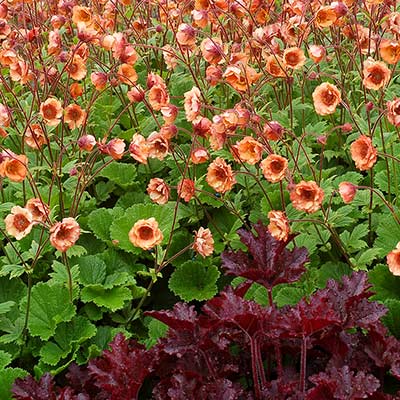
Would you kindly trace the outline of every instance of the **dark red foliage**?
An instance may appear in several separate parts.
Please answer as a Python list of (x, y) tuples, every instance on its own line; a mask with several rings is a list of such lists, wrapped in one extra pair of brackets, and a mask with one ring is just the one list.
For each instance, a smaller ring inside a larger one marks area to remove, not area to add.
[(260, 222), (253, 227), (257, 231), (257, 236), (244, 229), (240, 229), (238, 232), (241, 241), (245, 244), (248, 249), (248, 254), (240, 250), (237, 252), (229, 251), (222, 253), (222, 265), (227, 274), (243, 277), (263, 285), (269, 289), (278, 284), (285, 283), (291, 283), (297, 281), (306, 270), (304, 266), (308, 259), (307, 249), (303, 248), (299, 248), (295, 247), (292, 251), (286, 249), (287, 244), (294, 238), (294, 235), (290, 235), (287, 241), (280, 241), (273, 238), (266, 227)]
[(387, 393), (387, 380), (400, 380), (400, 342), (390, 335), (380, 321), (386, 310), (383, 305), (370, 301), (371, 292), (366, 273), (357, 272), (339, 282), (330, 280), (325, 288), (302, 300), (297, 305), (277, 308), (275, 304), (265, 307), (243, 298), (251, 281), (264, 284), (269, 290), (278, 283), (292, 282), (302, 275), (307, 258), (305, 249), (286, 250), (286, 244), (271, 237), (266, 228), (259, 224), (255, 227), (257, 236), (241, 230), (242, 241), (248, 246), (250, 254), (226, 252), (223, 257), (224, 267), (232, 274), (249, 279), (236, 290), (228, 287), (217, 296), (205, 303), (199, 312), (187, 304), (177, 303), (172, 310), (146, 312), (169, 326), (168, 334), (148, 351), (134, 340), (125, 340), (122, 335), (117, 335), (107, 351), (84, 367), (71, 366), (67, 375), (70, 385), (63, 388), (56, 386), (51, 375), (44, 375), (38, 383), (31, 377), (17, 380), (12, 391), (17, 400), (126, 400), (137, 399), (174, 400), (282, 400), (359, 399), (380, 400), (397, 399), (398, 395)]
[(152, 370), (153, 363), (157, 362), (156, 354), (152, 350), (146, 351), (145, 347), (133, 341), (126, 341), (122, 334), (118, 334), (110, 345), (111, 349), (104, 351), (102, 357), (90, 361), (88, 367), (89, 373), (97, 387), (101, 389), (103, 393), (108, 393), (108, 400), (128, 400), (135, 399), (144, 380), (148, 376)]

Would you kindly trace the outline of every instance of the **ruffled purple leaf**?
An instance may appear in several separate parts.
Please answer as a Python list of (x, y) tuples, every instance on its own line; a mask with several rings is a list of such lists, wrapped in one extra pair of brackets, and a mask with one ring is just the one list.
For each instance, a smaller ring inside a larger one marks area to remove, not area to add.
[(157, 360), (156, 354), (152, 349), (148, 350), (143, 346), (134, 341), (127, 341), (122, 334), (118, 334), (114, 339), (110, 345), (111, 350), (105, 350), (101, 357), (90, 361), (88, 368), (89, 372), (95, 383), (104, 392), (108, 394), (108, 400), (128, 400), (137, 399), (140, 388), (145, 378), (150, 374), (153, 369), (153, 365)]
[(309, 262), (307, 248), (295, 248), (291, 251), (286, 248), (287, 244), (295, 237), (292, 234), (287, 241), (280, 241), (274, 238), (263, 224), (259, 222), (254, 227), (257, 233), (257, 236), (246, 230), (242, 229), (238, 231), (241, 241), (245, 244), (248, 249), (248, 254), (240, 250), (238, 252), (228, 251), (223, 252), (221, 256), (222, 260), (222, 265), (228, 275), (240, 276), (261, 284), (270, 289), (278, 284), (285, 283), (291, 283), (297, 281), (305, 271), (304, 263)]
[[(356, 372), (351, 371), (348, 366), (345, 366), (340, 369), (333, 368), (326, 372), (320, 373), (309, 378), (309, 381), (315, 385), (315, 387), (309, 390), (306, 399), (309, 400), (332, 399), (345, 400), (356, 400), (366, 398), (376, 392), (380, 385), (379, 380), (371, 374), (368, 374), (362, 371)], [(320, 397), (323, 392), (325, 397)]]

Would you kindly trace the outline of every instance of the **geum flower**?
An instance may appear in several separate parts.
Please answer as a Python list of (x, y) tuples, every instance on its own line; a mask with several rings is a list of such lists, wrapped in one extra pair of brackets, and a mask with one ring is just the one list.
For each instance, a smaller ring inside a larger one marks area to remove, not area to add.
[(80, 227), (77, 221), (71, 217), (63, 218), (63, 220), (54, 224), (50, 229), (50, 241), (51, 245), (61, 252), (65, 252), (74, 245), (79, 238), (80, 234)]
[(214, 240), (211, 231), (207, 228), (200, 227), (198, 231), (195, 231), (195, 235), (193, 245), (193, 249), (204, 258), (205, 257), (209, 256), (213, 253), (214, 249)]
[(6, 226), (6, 230), (8, 234), (14, 236), (18, 241), (29, 234), (33, 226), (33, 218), (32, 213), (27, 209), (19, 206), (15, 206), (11, 209), (11, 213), (6, 217), (4, 221)]
[(27, 174), (27, 169), (28, 159), (24, 154), (17, 155), (8, 150), (4, 151), (0, 154), (0, 176), (5, 177), (9, 179), (14, 182), (22, 182), (25, 178)]
[(231, 166), (225, 162), (226, 161), (218, 156), (209, 166), (207, 170), (207, 174), (206, 179), (207, 183), (217, 192), (224, 193), (232, 189), (233, 186), (236, 182)]
[(260, 166), (262, 170), (264, 176), (266, 180), (272, 183), (276, 183), (282, 181), (285, 177), (288, 166), (288, 160), (282, 156), (274, 154), (270, 154), (267, 158), (261, 161)]
[(161, 205), (167, 203), (169, 198), (170, 191), (169, 187), (162, 178), (152, 178), (149, 183), (147, 187), (147, 193), (149, 194), (150, 198), (153, 202)]
[(154, 247), (162, 242), (163, 238), (163, 234), (159, 227), (157, 222), (154, 217), (150, 217), (152, 218), (138, 220), (133, 226), (129, 232), (128, 236), (130, 241), (134, 246), (142, 248), (144, 250), (148, 250)]
[(387, 256), (387, 262), (389, 269), (392, 274), (396, 276), (400, 276), (400, 242), (398, 242), (396, 248), (390, 252)]
[(377, 149), (373, 146), (371, 138), (365, 135), (361, 135), (358, 139), (353, 142), (350, 147), (351, 156), (357, 168), (362, 171), (371, 169), (377, 160)]
[(313, 213), (319, 210), (321, 206), (322, 202), (324, 198), (324, 193), (322, 189), (313, 181), (302, 181), (296, 185), (290, 193), (290, 197), (292, 204), (295, 209), (309, 213)]
[(338, 105), (341, 101), (341, 94), (335, 85), (331, 84), (327, 82), (325, 82), (320, 85), (316, 87), (312, 95), (315, 109), (316, 113), (322, 116), (328, 115), (334, 113)]

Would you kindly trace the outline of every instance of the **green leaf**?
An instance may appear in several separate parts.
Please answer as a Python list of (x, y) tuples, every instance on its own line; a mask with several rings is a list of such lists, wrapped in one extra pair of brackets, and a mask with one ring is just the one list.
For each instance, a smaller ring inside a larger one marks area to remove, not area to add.
[(5, 400), (12, 400), (11, 389), (14, 382), (17, 378), (22, 378), (28, 375), (28, 372), (20, 368), (7, 368), (3, 369), (0, 369), (0, 399)]
[(281, 307), (285, 305), (293, 305), (297, 304), (304, 295), (304, 294), (303, 290), (299, 288), (286, 286), (279, 290), (279, 292), (275, 295), (273, 299), (279, 307)]
[(388, 299), (395, 299), (400, 300), (400, 277), (394, 276), (389, 270), (387, 265), (379, 264), (373, 269), (369, 273), (369, 280), (373, 285), (372, 291), (376, 292), (372, 299), (384, 301)]
[(147, 326), (148, 330), (148, 339), (145, 340), (144, 343), (145, 344), (147, 349), (151, 348), (153, 346), (157, 343), (158, 339), (164, 337), (166, 334), (168, 330), (168, 325), (165, 324), (157, 319), (151, 318)]
[(400, 240), (400, 226), (393, 217), (392, 215), (381, 216), (376, 232), (377, 236), (373, 246), (382, 249), (380, 256), (385, 256), (396, 247), (397, 244)]
[(54, 285), (50, 285), (46, 283), (39, 283), (32, 287), (31, 298), (30, 315), (29, 317), (28, 328), (32, 336), (40, 336), (42, 340), (46, 340), (54, 334), (57, 325), (62, 322), (70, 321), (75, 313), (75, 307), (71, 302), (69, 296), (69, 292), (67, 288), (60, 284)]
[(217, 267), (213, 266), (205, 266), (204, 263), (197, 261), (187, 261), (178, 267), (173, 273), (169, 281), (169, 287), (174, 293), (185, 301), (200, 300), (206, 300), (212, 298), (217, 292), (217, 288), (216, 283), (220, 274)]
[(123, 209), (119, 207), (115, 207), (117, 208), (109, 209), (102, 208), (92, 211), (88, 218), (88, 224), (93, 233), (97, 238), (106, 242), (110, 241), (110, 227), (113, 221), (117, 218), (123, 215)]
[(333, 279), (339, 281), (341, 280), (344, 275), (351, 275), (352, 270), (347, 264), (339, 262), (335, 262), (329, 261), (321, 266), (321, 268), (317, 271), (317, 275), (316, 282), (318, 288), (325, 288), (326, 284), (329, 279)]
[[(54, 271), (49, 274), (52, 278), (47, 282), (50, 284), (64, 284), (68, 282), (68, 278), (67, 267), (63, 264), (55, 260), (52, 265), (53, 270)], [(70, 268), (70, 270), (73, 282), (77, 281), (79, 277), (79, 268), (76, 264)]]
[(367, 224), (360, 224), (355, 226), (352, 232), (345, 231), (340, 234), (341, 239), (343, 244), (348, 251), (348, 252), (352, 252), (357, 251), (368, 246), (366, 242), (360, 239), (364, 237), (368, 234), (368, 228)]
[[(139, 220), (154, 217), (158, 223), (159, 227), (163, 233), (164, 237), (163, 243), (167, 242), (171, 233), (174, 218), (173, 217), (173, 207), (176, 203), (170, 204), (163, 205), (151, 204), (137, 204), (127, 209), (123, 216), (120, 218), (115, 219), (110, 228), (111, 239), (117, 241), (118, 247), (126, 251), (138, 254), (144, 251), (140, 247), (135, 247), (129, 240), (129, 232), (135, 223)], [(175, 222), (175, 228), (179, 227), (177, 221), (182, 217), (178, 214), (176, 224)]]
[(106, 265), (104, 261), (99, 257), (94, 255), (83, 257), (78, 259), (78, 263), (80, 272), (79, 277), (79, 282), (85, 286), (94, 285), (102, 285), (106, 277)]
[(353, 223), (354, 223), (354, 218), (349, 215), (353, 212), (353, 207), (349, 205), (346, 206), (341, 207), (337, 210), (333, 211), (330, 213), (328, 221), (332, 226), (337, 227), (347, 227)]
[(388, 309), (388, 313), (384, 316), (382, 318), (383, 323), (387, 326), (390, 331), (396, 338), (400, 339), (400, 300), (394, 299), (388, 299), (383, 302)]
[(2, 350), (0, 350), (0, 371), (8, 365), (12, 360), (12, 356), (8, 353)]
[(0, 276), (5, 276), (9, 275), (9, 278), (12, 279), (18, 277), (22, 275), (26, 272), (23, 266), (16, 264), (7, 264), (9, 265), (4, 265), (1, 267)]
[(8, 301), (6, 302), (0, 303), (0, 314), (4, 314), (10, 311), (16, 303), (13, 301)]
[(0, 318), (0, 322), (2, 322), (0, 329), (7, 333), (3, 333), (0, 337), (0, 343), (7, 344), (15, 342), (18, 342), (22, 335), (24, 327), (24, 317), (20, 316), (22, 317), (17, 318), (13, 323), (8, 319), (2, 320)]
[(120, 162), (112, 162), (104, 168), (98, 175), (99, 176), (108, 178), (111, 181), (124, 188), (130, 185), (134, 184), (136, 176), (136, 168), (135, 164), (128, 164)]
[(81, 316), (77, 316), (67, 323), (62, 323), (57, 327), (56, 332), (52, 341), (47, 343), (41, 348), (40, 353), (43, 362), (48, 364), (54, 366), (63, 358), (64, 358), (79, 345), (83, 343), (96, 334), (96, 327), (85, 318)]
[(98, 306), (107, 308), (112, 311), (115, 311), (123, 308), (125, 301), (132, 299), (131, 292), (128, 288), (124, 287), (115, 287), (111, 289), (105, 289), (99, 286), (90, 286), (82, 289), (81, 296), (81, 300), (86, 303), (90, 302), (94, 302)]

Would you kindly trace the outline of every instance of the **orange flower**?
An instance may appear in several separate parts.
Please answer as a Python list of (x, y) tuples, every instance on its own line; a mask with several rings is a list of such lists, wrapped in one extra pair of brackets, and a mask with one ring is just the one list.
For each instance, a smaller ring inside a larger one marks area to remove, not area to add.
[(4, 177), (8, 177), (11, 181), (16, 182), (22, 182), (25, 178), (27, 174), (27, 170), (28, 158), (24, 155), (17, 155), (7, 150), (6, 154), (2, 153), (3, 160), (0, 164), (0, 176)]
[(125, 63), (121, 65), (120, 64), (118, 71), (118, 78), (120, 82), (130, 85), (134, 85), (136, 82), (138, 78), (136, 71), (132, 65)]
[(82, 87), (79, 83), (75, 82), (71, 84), (69, 90), (71, 95), (73, 99), (77, 99), (78, 97), (82, 96), (83, 92), (83, 88)]
[(211, 255), (214, 250), (214, 240), (211, 231), (207, 228), (200, 227), (198, 231), (195, 231), (195, 235), (193, 244), (192, 248), (204, 258)]
[(232, 146), (232, 151), (233, 155), (241, 161), (246, 162), (251, 165), (254, 165), (261, 160), (262, 154), (263, 149), (262, 144), (250, 136), (243, 137), (243, 139)]
[(209, 21), (208, 16), (208, 12), (205, 10), (193, 10), (192, 9), (191, 14), (193, 20), (193, 24), (198, 27), (201, 28), (205, 28), (207, 25)]
[(196, 87), (194, 87), (189, 91), (185, 93), (184, 94), (184, 107), (187, 121), (193, 121), (199, 116), (201, 107), (201, 99), (200, 101), (201, 94), (200, 90)]
[(146, 140), (142, 135), (138, 134), (134, 134), (131, 141), (129, 148), (130, 155), (137, 161), (143, 164), (147, 164), (147, 159), (149, 155), (149, 147)]
[(62, 46), (61, 41), (61, 36), (57, 28), (56, 30), (50, 31), (49, 34), (47, 51), (48, 55), (52, 55), (56, 56), (60, 54)]
[(109, 141), (106, 145), (102, 144), (99, 145), (99, 149), (101, 153), (109, 155), (115, 160), (118, 160), (122, 158), (124, 154), (125, 150), (125, 143), (123, 139), (115, 138)]
[(194, 28), (190, 25), (185, 23), (179, 25), (176, 37), (177, 42), (181, 45), (190, 47), (195, 45), (196, 43), (196, 32)]
[(222, 79), (223, 74), (221, 69), (219, 66), (211, 65), (207, 67), (206, 72), (206, 79), (210, 86), (216, 86)]
[(19, 206), (15, 206), (11, 209), (11, 213), (6, 217), (4, 221), (6, 226), (6, 230), (8, 234), (14, 236), (18, 241), (29, 234), (33, 226), (33, 217), (30, 211), (26, 209)]
[(51, 245), (61, 252), (65, 252), (74, 245), (79, 238), (80, 234), (80, 227), (76, 220), (73, 217), (63, 218), (63, 220), (54, 224), (50, 229), (50, 241)]
[(325, 57), (326, 56), (326, 52), (325, 48), (321, 45), (310, 45), (309, 49), (308, 50), (309, 57), (316, 63), (318, 63), (322, 61)]
[(267, 57), (265, 67), (266, 71), (271, 75), (275, 77), (285, 77), (286, 73), (284, 68), (285, 64), (283, 60), (280, 56), (276, 55), (271, 55)]
[(327, 82), (325, 82), (320, 85), (316, 87), (312, 95), (315, 109), (316, 113), (323, 116), (331, 114), (335, 112), (337, 106), (341, 101), (341, 94), (339, 90), (333, 85)]
[(61, 103), (58, 99), (52, 98), (48, 98), (45, 102), (41, 103), (40, 108), (40, 114), (44, 120), (47, 125), (52, 126), (57, 126), (60, 122), (62, 115), (63, 111)]
[(45, 222), (47, 219), (49, 215), (50, 210), (48, 205), (44, 203), (41, 199), (37, 198), (33, 198), (28, 200), (25, 206), (25, 207), (32, 215), (33, 219), (33, 223), (38, 222)]
[(348, 204), (352, 202), (356, 194), (357, 190), (357, 186), (355, 185), (350, 182), (341, 182), (339, 185), (339, 193), (344, 203)]
[(85, 61), (77, 54), (75, 54), (72, 59), (67, 65), (65, 69), (71, 78), (75, 80), (81, 80), (85, 78), (87, 73), (87, 70)]
[(10, 65), (10, 69), (9, 73), (10, 77), (13, 81), (19, 82), (22, 84), (24, 84), (31, 80), (33, 76), (32, 71), (30, 71), (27, 63), (21, 60), (17, 60), (11, 64)]
[(209, 39), (211, 38), (205, 38), (200, 45), (201, 52), (204, 59), (211, 64), (218, 64), (222, 59), (224, 53), (223, 52), (222, 43), (221, 39), (217, 38)]
[(383, 60), (389, 64), (393, 65), (400, 61), (400, 45), (398, 42), (389, 40), (387, 39), (383, 39), (380, 43), (379, 48), (380, 54)]
[(288, 160), (281, 156), (274, 154), (269, 154), (260, 164), (263, 174), (266, 180), (272, 183), (276, 183), (282, 181), (285, 176), (288, 166)]
[(71, 104), (65, 108), (64, 121), (64, 122), (68, 124), (69, 129), (73, 129), (81, 127), (84, 122), (85, 122), (87, 114), (85, 110), (82, 109), (79, 105), (75, 104)]
[(175, 55), (175, 52), (173, 48), (168, 44), (162, 47), (162, 48), (164, 60), (168, 70), (174, 70), (175, 68), (178, 64), (178, 59)]
[(170, 144), (168, 139), (162, 133), (154, 131), (156, 132), (151, 133), (147, 139), (148, 149), (148, 157), (152, 158), (156, 158), (160, 160), (163, 160), (169, 152)]
[(108, 78), (107, 79), (107, 74), (103, 72), (92, 72), (90, 76), (92, 84), (93, 84), (96, 90), (100, 91), (106, 87)]
[(270, 211), (268, 214), (268, 218), (271, 220), (268, 226), (268, 230), (273, 237), (278, 240), (283, 241), (287, 241), (290, 230), (289, 223), (287, 218), (284, 212), (280, 211)]
[(364, 78), (363, 81), (364, 86), (368, 89), (374, 90), (378, 90), (383, 87), (387, 85), (390, 79), (391, 71), (387, 67), (385, 63), (379, 61), (375, 61), (371, 58), (369, 58), (364, 62), (363, 74)]
[(25, 133), (24, 139), (26, 144), (33, 149), (37, 149), (41, 148), (44, 144), (47, 144), (47, 139), (40, 125), (38, 124), (32, 124), (32, 125), (28, 127)]
[(365, 135), (361, 135), (358, 139), (353, 142), (350, 147), (351, 155), (352, 158), (355, 163), (357, 168), (362, 171), (365, 170), (369, 170), (376, 163), (377, 159), (377, 149), (373, 146), (371, 138)]
[(276, 141), (282, 138), (283, 134), (283, 128), (279, 122), (275, 121), (270, 121), (269, 123), (268, 121), (264, 127), (262, 136), (271, 141)]
[(387, 111), (388, 109), (387, 115), (388, 121), (395, 126), (398, 127), (400, 126), (400, 98), (397, 98), (392, 101), (388, 102), (387, 103)]
[(324, 198), (324, 193), (322, 189), (313, 181), (302, 181), (294, 187), (294, 189), (290, 193), (290, 197), (292, 204), (295, 209), (309, 213), (313, 213), (319, 210), (321, 206), (322, 202)]
[(74, 6), (72, 10), (72, 22), (73, 22), (77, 25), (81, 24), (87, 27), (91, 25), (92, 21), (92, 16), (91, 9), (88, 7), (78, 6)]
[(195, 186), (194, 182), (190, 179), (182, 179), (178, 184), (177, 186), (178, 196), (187, 202), (189, 202), (194, 195), (195, 193)]
[(217, 157), (208, 167), (207, 172), (206, 181), (215, 191), (220, 193), (224, 193), (232, 189), (233, 186), (236, 182), (233, 172), (230, 165), (226, 163), (224, 159)]
[(190, 157), (191, 160), (193, 164), (200, 164), (205, 162), (209, 159), (209, 155), (207, 151), (204, 147), (198, 147), (191, 152)]
[[(126, 94), (130, 102), (134, 103), (143, 101), (143, 100), (145, 97), (145, 93), (141, 85), (135, 85), (131, 90), (127, 91), (127, 93)], [(164, 107), (161, 108), (161, 109), (162, 110)]]
[(4, 128), (6, 128), (10, 126), (11, 118), (10, 112), (7, 106), (4, 105), (0, 103), (0, 126)]
[(77, 143), (80, 149), (81, 150), (88, 151), (88, 152), (92, 151), (92, 150), (96, 144), (96, 140), (94, 136), (92, 135), (88, 134), (80, 137)]
[(209, 119), (205, 117), (201, 117), (192, 122), (193, 126), (193, 134), (196, 136), (200, 136), (204, 138), (209, 137), (212, 124), (212, 123)]
[(149, 183), (147, 187), (147, 193), (149, 194), (150, 198), (153, 202), (158, 204), (160, 205), (165, 204), (168, 202), (170, 191), (169, 187), (165, 182), (163, 179), (157, 178), (152, 178)]
[(315, 23), (317, 27), (322, 28), (329, 27), (335, 23), (337, 19), (337, 16), (336, 12), (334, 8), (330, 6), (324, 6), (326, 7), (322, 7), (316, 12), (315, 19)]
[(170, 100), (170, 98), (166, 87), (165, 84), (155, 84), (157, 85), (153, 85), (149, 91), (148, 96), (148, 100), (150, 105), (153, 109), (153, 110), (157, 111), (161, 110), (161, 108), (168, 105)]
[(259, 78), (262, 75), (258, 73), (251, 67), (247, 66), (243, 64), (232, 65), (228, 66), (223, 75), (229, 85), (230, 84), (236, 90), (241, 92), (245, 92), (251, 84), (255, 83)]
[(175, 105), (171, 104), (167, 104), (169, 105), (162, 107), (160, 111), (161, 111), (162, 117), (165, 123), (168, 124), (173, 124), (177, 117), (178, 113), (178, 109)]
[(306, 60), (303, 50), (297, 47), (292, 47), (284, 50), (283, 56), (283, 60), (285, 64), (288, 68), (296, 69), (300, 69), (304, 64)]
[(392, 250), (387, 256), (387, 262), (389, 269), (392, 274), (396, 276), (400, 276), (400, 242), (398, 242), (396, 248), (397, 249)]
[(142, 248), (144, 250), (148, 250), (152, 248), (161, 243), (163, 239), (163, 235), (162, 231), (158, 228), (158, 222), (152, 217), (148, 219), (142, 219), (137, 221), (129, 232), (129, 240), (134, 246)]
[(177, 126), (173, 124), (171, 125), (163, 125), (160, 129), (159, 133), (163, 136), (168, 140), (170, 140), (174, 137), (175, 137), (178, 131)]

